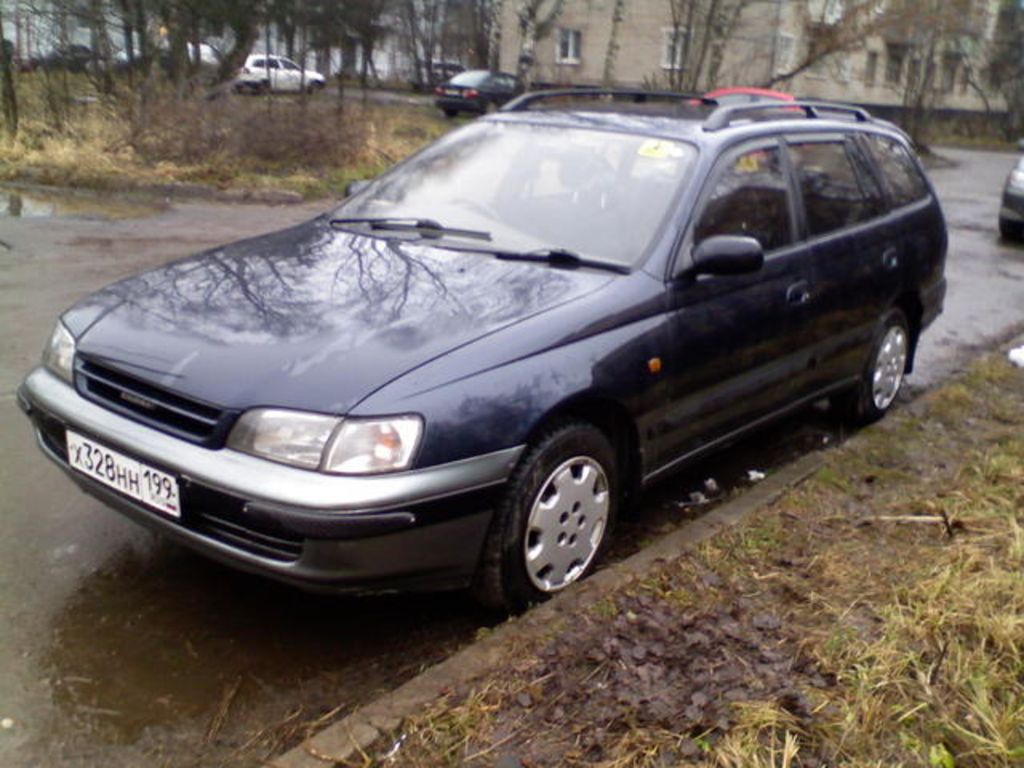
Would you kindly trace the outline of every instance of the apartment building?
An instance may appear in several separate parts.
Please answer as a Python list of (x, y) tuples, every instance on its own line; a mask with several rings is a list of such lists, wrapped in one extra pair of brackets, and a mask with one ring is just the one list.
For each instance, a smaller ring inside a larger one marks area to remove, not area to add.
[[(694, 91), (737, 85), (770, 86), (802, 96), (837, 100), (885, 108), (900, 108), (926, 87), (930, 106), (951, 111), (1003, 110), (999, 96), (986, 90), (985, 55), (994, 36), (1000, 0), (696, 0), (565, 0), (561, 3), (506, 0), (500, 61), (503, 69), (515, 71), (524, 57), (530, 62), (530, 79), (534, 82), (571, 85), (612, 85)], [(534, 6), (539, 33), (532, 44), (524, 30), (521, 13)]]

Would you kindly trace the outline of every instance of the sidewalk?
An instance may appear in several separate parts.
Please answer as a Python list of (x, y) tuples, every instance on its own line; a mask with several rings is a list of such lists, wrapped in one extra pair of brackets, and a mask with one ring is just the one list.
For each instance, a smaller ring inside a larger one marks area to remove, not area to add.
[(1002, 351), (977, 362), (966, 375), (916, 400), (838, 448), (803, 460), (746, 497), (709, 515), (684, 537), (676, 534), (503, 627), (474, 647), (323, 733), (270, 765), (493, 766), (736, 766), (1007, 766), (1024, 764), (1024, 577), (1024, 370), (1012, 367)]

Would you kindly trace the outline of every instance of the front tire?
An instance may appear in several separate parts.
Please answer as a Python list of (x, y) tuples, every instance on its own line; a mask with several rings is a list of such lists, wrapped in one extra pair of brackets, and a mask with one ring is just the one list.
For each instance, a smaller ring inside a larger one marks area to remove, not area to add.
[(1020, 241), (1022, 238), (1022, 232), (1024, 232), (1024, 226), (1019, 222), (1012, 221), (1001, 216), (999, 219), (999, 229), (1001, 237), (1005, 240), (1012, 241)]
[(845, 422), (855, 426), (867, 425), (880, 419), (890, 410), (898, 395), (903, 383), (911, 342), (908, 322), (902, 309), (894, 308), (885, 315), (876, 332), (869, 357), (856, 389), (833, 399), (833, 406)]
[(592, 571), (606, 547), (619, 505), (619, 480), (615, 452), (605, 434), (585, 422), (569, 422), (552, 427), (533, 443), (513, 473), (493, 518), (485, 543), (482, 559), (472, 589), (475, 598), (487, 607), (516, 613), (570, 586)]

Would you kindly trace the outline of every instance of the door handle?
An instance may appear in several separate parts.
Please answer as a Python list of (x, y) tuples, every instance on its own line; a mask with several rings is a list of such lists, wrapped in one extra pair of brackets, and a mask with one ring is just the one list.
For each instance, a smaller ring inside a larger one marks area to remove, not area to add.
[(882, 255), (882, 265), (886, 270), (893, 270), (899, 267), (899, 251), (895, 248), (887, 248)]
[(800, 281), (789, 286), (786, 292), (786, 302), (793, 305), (802, 305), (807, 303), (811, 300), (811, 295), (809, 285), (807, 281)]

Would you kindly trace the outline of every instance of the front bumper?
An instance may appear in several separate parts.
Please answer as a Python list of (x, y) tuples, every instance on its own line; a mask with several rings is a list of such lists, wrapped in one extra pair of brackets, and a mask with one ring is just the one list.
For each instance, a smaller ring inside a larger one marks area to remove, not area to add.
[[(463, 586), (472, 578), (496, 499), (523, 449), (516, 447), (462, 461), (401, 473), (365, 477), (331, 476), (281, 465), (227, 449), (211, 450), (182, 441), (90, 403), (60, 379), (40, 367), (28, 376), (17, 394), (20, 407), (32, 418), (40, 448), (85, 491), (131, 518), (209, 556), (236, 567), (304, 587), (334, 591), (375, 591), (395, 589), (431, 589)], [(67, 463), (65, 430), (69, 428), (178, 477), (183, 512), (180, 520), (170, 519), (71, 468)]]

